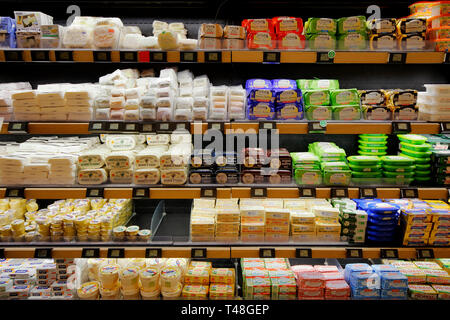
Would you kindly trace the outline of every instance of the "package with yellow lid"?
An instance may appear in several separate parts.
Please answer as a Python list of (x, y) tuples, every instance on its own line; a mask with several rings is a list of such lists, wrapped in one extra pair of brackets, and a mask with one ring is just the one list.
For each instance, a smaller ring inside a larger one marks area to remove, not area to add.
[(120, 290), (119, 286), (115, 286), (114, 288), (110, 289), (105, 288), (101, 287), (100, 287), (99, 291), (100, 290), (101, 299), (104, 300), (119, 300), (120, 298)]
[(132, 291), (138, 289), (139, 289), (139, 272), (138, 268), (132, 267), (126, 267), (120, 271), (120, 279), (122, 290), (128, 291)]
[(37, 204), (35, 199), (28, 199), (26, 202), (26, 210), (29, 211), (37, 211), (39, 208), (38, 204)]
[(104, 266), (100, 269), (99, 274), (99, 279), (103, 288), (112, 289), (116, 286), (119, 279), (119, 273), (120, 267), (116, 264), (111, 264)]
[(148, 267), (140, 271), (139, 276), (142, 287), (141, 286), (141, 291), (152, 292), (156, 291), (160, 289), (159, 281), (160, 277), (159, 268), (155, 266), (151, 267)]
[(148, 258), (150, 259), (146, 259), (146, 267), (153, 267), (157, 268), (158, 272), (164, 266), (166, 262), (166, 259), (164, 258)]
[(208, 295), (209, 290), (209, 286), (208, 285), (196, 284), (188, 284), (183, 287), (182, 292), (182, 296), (183, 298), (192, 299), (206, 299)]
[(141, 288), (140, 293), (143, 300), (159, 300), (160, 298), (161, 291), (159, 289), (152, 291), (146, 291)]
[(210, 285), (209, 295), (210, 299), (218, 300), (219, 299), (228, 299), (233, 298), (235, 294), (234, 285), (219, 283), (215, 283)]
[(191, 261), (190, 264), (190, 268), (204, 268), (211, 269), (212, 267), (212, 266), (211, 262), (207, 261)]
[(175, 290), (171, 291), (165, 291), (161, 290), (161, 294), (162, 294), (164, 300), (172, 300), (177, 299), (180, 297), (182, 290), (182, 286), (180, 282), (175, 288)]
[(98, 258), (92, 258), (87, 260), (88, 276), (91, 281), (98, 281), (99, 279), (99, 270), (102, 263), (106, 261), (106, 259)]
[(209, 284), (210, 270), (211, 269), (203, 268), (189, 268), (186, 273), (184, 277), (184, 282), (187, 284)]
[(233, 284), (234, 286), (235, 280), (235, 270), (232, 268), (212, 268), (210, 275), (210, 282), (212, 283)]
[[(171, 266), (168, 267), (163, 267), (165, 268), (161, 269), (160, 276), (161, 291), (164, 292), (173, 292), (178, 290), (180, 285), (181, 279), (181, 272), (179, 268)], [(180, 292), (181, 294), (181, 290), (180, 288)]]
[(138, 270), (139, 271), (145, 268), (146, 268), (146, 259), (144, 258), (130, 258), (132, 259), (128, 259), (127, 258), (128, 262), (126, 265), (126, 267), (130, 268), (137, 268)]
[(81, 285), (81, 286), (77, 291), (78, 297), (83, 300), (97, 300), (99, 295), (99, 286), (98, 282), (92, 281), (94, 282), (87, 282)]

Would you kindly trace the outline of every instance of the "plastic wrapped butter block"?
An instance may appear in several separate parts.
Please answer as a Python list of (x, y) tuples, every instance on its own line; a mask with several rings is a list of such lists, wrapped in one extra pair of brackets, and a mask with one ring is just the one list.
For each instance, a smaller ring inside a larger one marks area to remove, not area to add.
[(334, 49), (336, 48), (336, 36), (328, 34), (310, 34), (306, 37), (310, 48), (315, 49), (321, 49), (325, 50)]
[(11, 94), (11, 99), (15, 100), (30, 99), (35, 99), (36, 97), (36, 95), (35, 90), (16, 90), (18, 91), (13, 91)]
[(181, 168), (177, 169), (161, 169), (161, 183), (167, 185), (181, 185), (186, 183), (188, 174), (186, 168)]
[(327, 18), (309, 18), (305, 24), (305, 34), (326, 33), (332, 35), (336, 34), (337, 27), (337, 23), (336, 20)]
[(350, 17), (345, 17), (338, 19), (337, 20), (337, 33), (339, 34), (354, 33), (366, 33), (367, 26), (366, 23), (366, 18), (363, 16), (354, 16)]
[(306, 106), (305, 109), (305, 114), (307, 119), (310, 120), (331, 120), (332, 118), (332, 107), (328, 106)]
[(337, 45), (339, 49), (344, 50), (355, 50), (355, 49), (359, 50), (366, 49), (367, 47), (367, 39), (368, 41), (367, 33), (364, 31), (361, 32), (344, 34), (345, 35), (339, 35), (337, 38)]
[(78, 176), (78, 183), (81, 184), (101, 184), (106, 182), (107, 180), (107, 174), (105, 170), (103, 169), (83, 169), (79, 171)]

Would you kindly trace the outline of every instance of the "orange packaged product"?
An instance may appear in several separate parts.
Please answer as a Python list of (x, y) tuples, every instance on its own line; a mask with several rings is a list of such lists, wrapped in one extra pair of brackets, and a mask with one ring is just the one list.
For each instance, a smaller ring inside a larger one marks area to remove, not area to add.
[(301, 33), (293, 32), (281, 32), (277, 34), (278, 49), (303, 49), (305, 48), (306, 38), (305, 36), (300, 34)]
[(434, 16), (430, 18), (427, 19), (427, 28), (429, 29), (433, 29), (442, 27), (446, 27), (450, 26), (450, 14), (448, 14), (446, 15)]
[(434, 2), (430, 5), (431, 9), (431, 16), (449, 15), (450, 13), (450, 1), (438, 1)]
[(296, 32), (301, 34), (303, 31), (303, 22), (301, 18), (289, 17), (276, 17), (272, 19), (273, 24), (275, 28), (275, 31), (277, 34), (281, 32)]
[(450, 47), (450, 38), (446, 38), (448, 39), (438, 39), (432, 40), (434, 47), (436, 51), (440, 51), (442, 52), (447, 51)]
[(274, 30), (273, 23), (271, 19), (246, 19), (242, 21), (242, 25), (247, 31), (247, 33), (260, 32), (274, 32)]
[(441, 27), (427, 30), (427, 38), (430, 39), (449, 39), (450, 37), (450, 26), (446, 26), (448, 27)]
[(249, 49), (274, 49), (276, 46), (276, 37), (275, 33), (269, 32), (252, 32), (254, 33), (249, 33), (247, 37), (247, 45)]
[(224, 38), (231, 39), (245, 39), (245, 29), (243, 26), (227, 25), (226, 25), (223, 31)]

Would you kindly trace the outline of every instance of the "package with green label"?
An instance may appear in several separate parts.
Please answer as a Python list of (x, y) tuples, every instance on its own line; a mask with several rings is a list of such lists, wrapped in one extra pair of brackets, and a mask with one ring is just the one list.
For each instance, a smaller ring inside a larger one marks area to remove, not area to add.
[(376, 172), (381, 171), (381, 167), (382, 168), (380, 164), (372, 165), (358, 165), (350, 163), (349, 164), (350, 169), (354, 172)]
[(409, 156), (402, 152), (401, 153), (400, 151), (399, 156), (405, 157), (410, 159), (415, 162), (413, 163), (420, 164), (426, 164), (430, 162), (431, 160), (431, 158), (429, 157), (424, 157), (422, 158)]
[(294, 173), (294, 177), (297, 184), (302, 185), (317, 185), (322, 183), (322, 172), (321, 170), (301, 169), (295, 169)]
[(335, 106), (344, 105), (358, 105), (359, 107), (360, 101), (360, 100), (357, 89), (334, 89), (329, 91), (330, 97), (331, 105)]
[(350, 156), (346, 159), (349, 161), (349, 164), (357, 165), (358, 166), (373, 166), (380, 165), (381, 163), (381, 161), (379, 157), (375, 156), (360, 156), (354, 155), (356, 156)]
[(337, 36), (324, 33), (320, 34), (310, 34), (306, 36), (308, 43), (310, 49), (323, 49), (328, 50), (337, 48), (336, 47), (336, 37)]
[(290, 153), (292, 160), (293, 165), (316, 164), (319, 164), (320, 160), (319, 159), (314, 153), (310, 152), (293, 152), (291, 153)]
[(353, 177), (358, 178), (377, 178), (382, 177), (382, 173), (381, 171), (367, 172), (353, 171), (352, 174)]
[(400, 145), (400, 149), (403, 150), (409, 150), (415, 152), (427, 152), (431, 150), (431, 144), (426, 143), (422, 144), (410, 144), (405, 142), (401, 142)]
[(359, 145), (359, 150), (367, 152), (372, 152), (376, 153), (381, 152), (386, 152), (388, 147), (386, 145), (384, 146), (379, 145), (377, 146), (371, 146)]
[(334, 120), (357, 120), (361, 119), (361, 110), (359, 105), (341, 105), (339, 106), (333, 106), (332, 109), (332, 116)]
[(415, 172), (415, 176), (418, 177), (427, 177), (431, 178), (430, 175), (431, 175), (431, 171), (426, 171), (416, 170)]
[(322, 89), (324, 90), (339, 89), (339, 81), (336, 79), (298, 79), (296, 80), (297, 84), (297, 87), (303, 91), (306, 90)]
[(365, 16), (353, 16), (349, 17), (344, 17), (337, 19), (337, 34), (356, 33), (354, 32), (363, 33), (367, 33), (367, 25)]
[(385, 177), (392, 178), (397, 178), (395, 179), (404, 178), (411, 178), (414, 176), (414, 172), (398, 172), (384, 171), (383, 174)]
[(339, 35), (337, 37), (337, 48), (341, 50), (358, 50), (367, 49), (368, 39), (367, 33), (363, 31), (364, 32), (358, 32), (350, 33)]
[(384, 151), (374, 150), (370, 150), (366, 151), (358, 150), (358, 154), (360, 155), (371, 156), (382, 156), (386, 155), (386, 152)]
[(359, 137), (361, 140), (369, 142), (387, 142), (388, 136), (384, 134), (360, 134)]
[(315, 89), (311, 90), (305, 90), (303, 93), (304, 100), (304, 104), (307, 106), (325, 106), (330, 105), (330, 91), (326, 89)]
[(321, 162), (332, 161), (345, 161), (346, 157), (345, 149), (340, 148), (333, 143), (325, 142), (314, 142), (316, 143), (309, 144), (308, 148), (310, 152), (312, 152), (318, 156)]
[(327, 18), (318, 18), (310, 17), (306, 22), (304, 28), (305, 34), (313, 34), (324, 33), (332, 35), (335, 35), (337, 30), (337, 24), (335, 19)]
[(358, 142), (360, 146), (369, 147), (376, 147), (374, 148), (380, 147), (384, 147), (386, 146), (386, 142), (385, 141), (381, 142), (375, 142), (365, 141), (361, 139), (359, 139)]
[(427, 139), (427, 138), (421, 135), (413, 134), (398, 134), (398, 137), (401, 142), (404, 142), (408, 144), (420, 145), (426, 143)]
[(307, 120), (332, 120), (332, 107), (330, 106), (306, 106), (305, 109), (305, 115)]
[(427, 151), (419, 152), (414, 151), (402, 148), (401, 147), (401, 152), (406, 155), (415, 158), (427, 158), (431, 160), (430, 155), (431, 157), (432, 152), (431, 151)]
[(333, 161), (331, 162), (321, 162), (321, 168), (323, 171), (328, 170), (328, 171), (335, 170), (348, 170), (349, 167), (347, 163), (345, 162)]
[(409, 166), (414, 165), (414, 160), (408, 157), (391, 155), (381, 156), (381, 160), (383, 164), (383, 165), (400, 166)]
[(383, 165), (383, 169), (384, 171), (395, 172), (414, 172), (414, 171), (416, 167), (415, 165), (405, 166), (398, 166), (385, 164)]
[(323, 173), (323, 183), (327, 185), (347, 185), (350, 183), (351, 177), (351, 171), (349, 170), (324, 170)]

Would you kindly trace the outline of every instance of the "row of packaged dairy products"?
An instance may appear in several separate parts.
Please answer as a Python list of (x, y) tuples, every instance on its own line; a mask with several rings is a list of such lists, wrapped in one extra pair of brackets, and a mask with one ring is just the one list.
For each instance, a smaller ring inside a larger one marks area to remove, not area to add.
[(156, 184), (160, 181), (165, 184), (184, 184), (187, 179), (187, 169), (192, 148), (191, 143), (191, 135), (187, 133), (175, 133), (171, 135), (148, 135), (147, 143), (145, 135), (102, 135), (103, 143), (97, 138), (32, 138), (20, 144), (11, 144), (3, 147), (4, 154), (0, 159), (0, 178), (3, 184), (10, 184), (73, 184), (77, 181), (81, 184), (100, 184), (106, 182), (109, 176), (112, 183), (130, 183), (134, 181), (139, 184)]
[(450, 84), (425, 84), (426, 92), (418, 92), (419, 119), (429, 121), (446, 121), (450, 120)]

